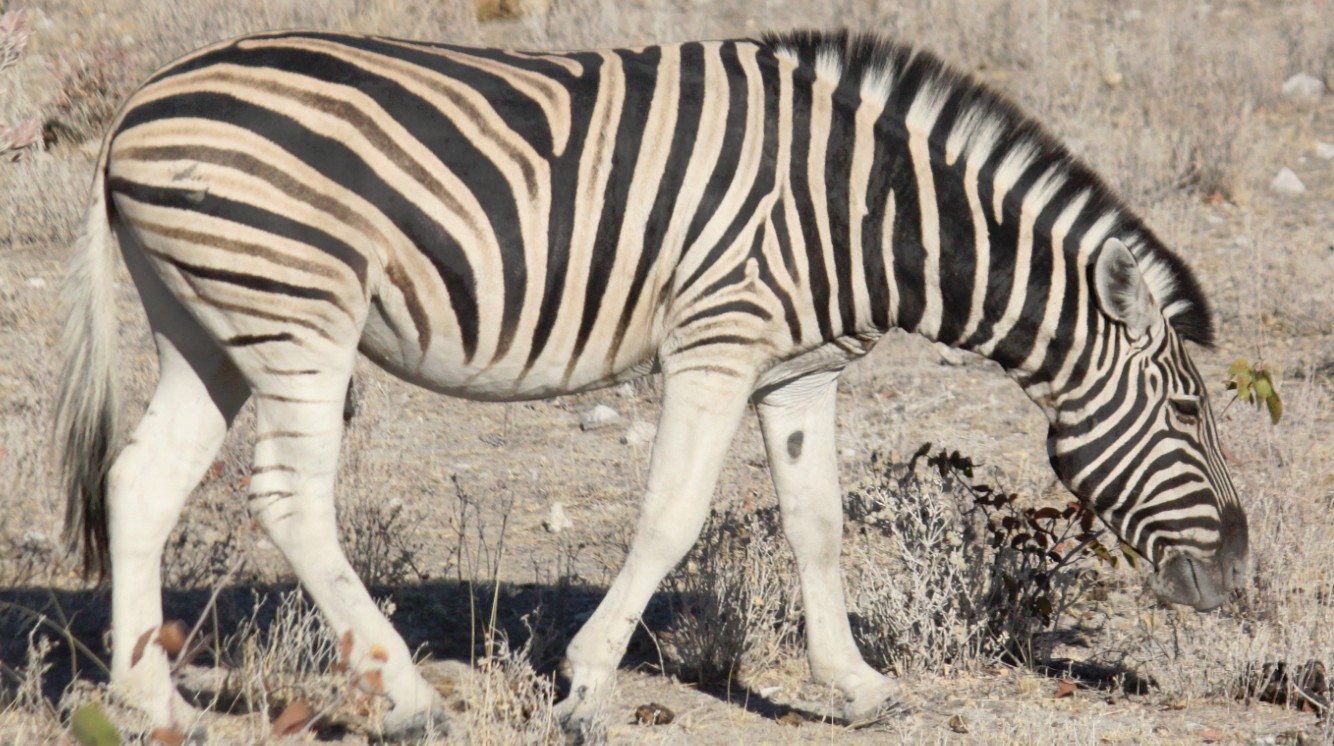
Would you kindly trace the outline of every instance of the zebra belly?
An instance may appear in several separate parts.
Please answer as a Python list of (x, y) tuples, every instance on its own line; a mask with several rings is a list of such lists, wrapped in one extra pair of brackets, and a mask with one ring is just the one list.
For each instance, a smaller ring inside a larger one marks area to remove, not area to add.
[(621, 359), (617, 365), (601, 368), (545, 363), (528, 366), (524, 357), (516, 354), (490, 363), (467, 362), (463, 347), (457, 339), (434, 337), (425, 352), (411, 339), (398, 331), (409, 327), (410, 319), (384, 303), (376, 303), (371, 306), (358, 348), (367, 358), (395, 376), (435, 392), (474, 400), (509, 401), (541, 399), (598, 388), (642, 377), (657, 370), (656, 354), (647, 337), (643, 338), (637, 355)]

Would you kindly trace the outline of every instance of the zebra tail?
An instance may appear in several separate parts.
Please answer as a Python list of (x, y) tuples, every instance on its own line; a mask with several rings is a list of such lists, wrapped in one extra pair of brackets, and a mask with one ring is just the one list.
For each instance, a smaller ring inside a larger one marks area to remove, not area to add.
[(55, 443), (61, 444), (62, 485), (66, 498), (64, 538), (69, 551), (79, 553), (83, 576), (104, 580), (110, 568), (110, 555), (107, 503), (108, 474), (115, 451), (118, 407), (115, 375), (117, 326), (113, 279), (115, 242), (105, 183), (107, 153), (104, 148), (93, 184), (85, 225), (69, 267), (62, 293), (66, 319), (60, 338), (63, 365), (57, 407)]

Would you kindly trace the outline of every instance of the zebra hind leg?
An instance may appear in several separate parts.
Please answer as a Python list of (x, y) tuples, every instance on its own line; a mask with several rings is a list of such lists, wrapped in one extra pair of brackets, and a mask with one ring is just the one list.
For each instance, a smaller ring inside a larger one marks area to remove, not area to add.
[[(287, 560), (340, 641), (342, 660), (364, 692), (386, 694), (394, 705), (385, 722), (386, 736), (411, 738), (427, 730), (444, 731), (442, 699), (416, 670), (408, 647), (381, 612), (339, 546), (335, 513), (334, 488), (346, 397), (355, 351), (347, 349), (346, 354), (321, 356), (311, 347), (275, 340), (263, 354), (269, 365), (244, 365), (256, 396), (256, 443), (248, 503), (251, 512)], [(250, 375), (250, 371), (280, 366), (303, 371), (298, 376)]]
[(844, 716), (850, 723), (876, 717), (894, 706), (895, 682), (866, 663), (858, 650), (850, 627), (839, 564), (843, 516), (837, 469), (835, 434), (837, 380), (841, 370), (812, 373), (764, 392), (758, 399), (757, 407), (780, 506), (784, 531), (797, 561), (805, 608), (808, 655), (813, 677), (836, 686), (846, 698)]
[(696, 370), (664, 375), (663, 407), (636, 533), (623, 566), (596, 611), (575, 636), (567, 650), (566, 667), (570, 682), (569, 696), (557, 705), (557, 715), (572, 740), (581, 741), (588, 735), (596, 715), (611, 689), (615, 672), (645, 606), (665, 575), (681, 560), (699, 536), (726, 452), (748, 401), (751, 381), (710, 371)]
[(230, 361), (133, 252), (126, 252), (127, 262), (141, 294), (157, 343), (160, 365), (159, 379), (151, 401), (126, 446), (117, 455), (109, 471), (107, 501), (112, 583), (112, 640), (111, 687), (117, 695), (145, 711), (156, 725), (187, 729), (196, 715), (174, 687), (165, 650), (153, 642), (163, 623), (161, 559), (168, 535), (179, 519), (185, 501), (218, 452), (229, 425), (249, 395), (249, 388)]

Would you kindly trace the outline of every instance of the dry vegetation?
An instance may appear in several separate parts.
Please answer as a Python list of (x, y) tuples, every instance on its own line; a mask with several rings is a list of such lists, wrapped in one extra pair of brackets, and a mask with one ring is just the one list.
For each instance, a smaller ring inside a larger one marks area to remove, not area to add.
[[(1207, 615), (1156, 605), (1124, 560), (1114, 567), (1087, 542), (1040, 450), (1041, 418), (990, 363), (942, 356), (918, 339), (893, 335), (845, 380), (840, 438), (849, 518), (845, 568), (860, 641), (870, 660), (901, 677), (911, 713), (864, 731), (822, 721), (835, 695), (807, 681), (796, 585), (753, 426), (741, 432), (704, 540), (651, 605), (603, 724), (610, 741), (718, 742), (827, 740), (1312, 743), (1332, 740), (1315, 662), (1331, 663), (1334, 646), (1334, 304), (1334, 162), (1313, 156), (1317, 141), (1334, 142), (1334, 95), (1298, 101), (1280, 94), (1287, 77), (1304, 71), (1334, 88), (1334, 10), (1325, 0), (1120, 3), (1007, 0), (801, 3), (794, 0), (564, 0), (484, 3), (482, 23), (470, 2), (46, 0), (33, 9), (0, 0), (0, 485), (0, 743), (62, 742), (79, 704), (100, 702), (129, 736), (145, 724), (105, 699), (106, 591), (85, 587), (58, 545), (60, 513), (48, 443), (58, 310), (55, 297), (92, 168), (96, 139), (123, 95), (157, 65), (198, 45), (248, 30), (304, 26), (528, 47), (573, 47), (754, 34), (769, 27), (850, 25), (925, 44), (1009, 93), (1093, 164), (1194, 267), (1214, 299), (1222, 332), (1219, 350), (1195, 352), (1206, 378), (1220, 383), (1233, 357), (1264, 358), (1279, 376), (1287, 410), (1281, 426), (1213, 389), (1223, 437), (1250, 516), (1254, 581), (1231, 605)], [(346, 547), (455, 710), (455, 721), (471, 743), (556, 741), (551, 706), (561, 649), (598, 600), (625, 551), (648, 450), (633, 428), (656, 413), (653, 381), (551, 402), (485, 406), (433, 397), (368, 368), (358, 372), (359, 409), (345, 444), (339, 495)], [(244, 415), (167, 547), (167, 614), (195, 629), (177, 676), (208, 711), (203, 721), (218, 742), (259, 742), (293, 701), (309, 706), (312, 719), (288, 727), (355, 744), (373, 733), (384, 703), (353, 695), (333, 639), (298, 592), (278, 554), (243, 515), (251, 420)], [(121, 282), (123, 383), (140, 407), (153, 380), (152, 352), (131, 285)], [(1034, 560), (1012, 533), (991, 547), (1004, 517), (1041, 516), (1065, 560)], [(928, 439), (986, 464), (969, 476), (911, 456)], [(574, 415), (600, 402), (613, 405), (632, 424), (580, 432)], [(671, 725), (634, 725), (636, 705), (660, 702), (677, 713)], [(1303, 196), (1275, 195), (1266, 185), (1286, 165), (1307, 184)], [(556, 533), (542, 529), (553, 503), (562, 503), (574, 526)], [(1019, 498), (983, 509), (975, 484)]]

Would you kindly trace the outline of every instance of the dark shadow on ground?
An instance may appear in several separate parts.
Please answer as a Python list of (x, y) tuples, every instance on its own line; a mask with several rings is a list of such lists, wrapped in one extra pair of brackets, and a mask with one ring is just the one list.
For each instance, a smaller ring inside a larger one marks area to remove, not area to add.
[[(53, 705), (75, 677), (95, 682), (106, 681), (110, 593), (106, 588), (71, 591), (34, 587), (0, 588), (0, 675), (10, 679), (25, 666), (30, 634), (46, 636), (52, 644), (43, 692)], [(431, 580), (423, 583), (371, 588), (374, 597), (391, 599), (396, 609), (392, 621), (411, 649), (435, 659), (469, 661), (481, 657), (495, 588), (490, 585)], [(529, 645), (529, 661), (540, 674), (557, 672), (567, 644), (603, 598), (604, 588), (580, 585), (502, 584), (497, 593), (495, 626), (514, 651)], [(224, 637), (254, 615), (264, 628), (272, 623), (281, 596), (296, 587), (291, 584), (237, 585), (221, 590), (202, 630), (206, 636), (216, 629)], [(1033, 667), (1039, 674), (1076, 681), (1082, 687), (1141, 695), (1156, 687), (1156, 682), (1125, 667), (1101, 662), (1054, 659)], [(678, 593), (656, 593), (632, 639), (621, 667), (661, 671), (660, 652), (652, 636), (673, 628), (673, 610), (684, 608)], [(825, 719), (822, 715), (773, 702), (735, 682), (705, 682), (696, 684), (697, 690), (771, 720), (791, 715), (813, 722)], [(166, 620), (179, 619), (191, 628), (208, 606), (212, 589), (167, 589), (163, 599)], [(213, 665), (211, 644), (194, 660), (199, 665)], [(12, 691), (15, 681), (9, 680), (1, 688)]]
[[(0, 688), (13, 690), (13, 676), (25, 667), (30, 634), (47, 638), (53, 646), (46, 660), (52, 665), (44, 680), (44, 695), (54, 704), (74, 678), (105, 682), (109, 655), (110, 591), (106, 587), (72, 591), (35, 587), (0, 588), (0, 677), (11, 679), (0, 683)], [(392, 621), (411, 649), (435, 659), (470, 661), (481, 657), (493, 599), (493, 585), (431, 580), (418, 584), (371, 588), (373, 597), (391, 600), (396, 608)], [(604, 588), (578, 585), (502, 584), (497, 593), (495, 627), (514, 651), (530, 644), (529, 661), (539, 673), (549, 674), (557, 670), (566, 646), (606, 593)], [(289, 584), (238, 585), (222, 589), (200, 632), (225, 637), (254, 615), (262, 628), (272, 624), (281, 597), (296, 586)], [(632, 638), (622, 667), (659, 669), (659, 651), (648, 630), (660, 632), (671, 627), (672, 611), (683, 606), (673, 593), (657, 593), (646, 611), (643, 622)], [(162, 596), (166, 620), (180, 620), (190, 629), (207, 609), (212, 589), (167, 589)], [(214, 646), (208, 644), (193, 661), (201, 666), (217, 664), (211, 657)], [(747, 693), (733, 691), (732, 700)]]

